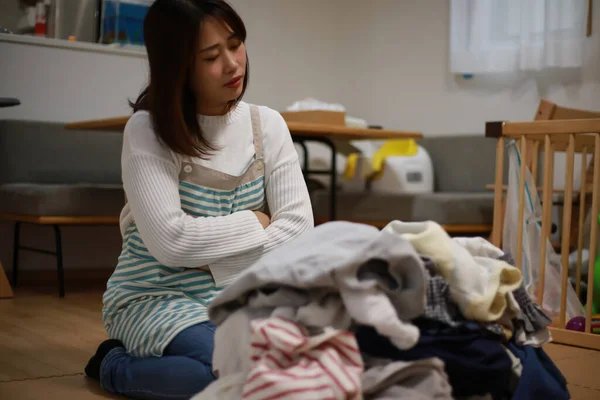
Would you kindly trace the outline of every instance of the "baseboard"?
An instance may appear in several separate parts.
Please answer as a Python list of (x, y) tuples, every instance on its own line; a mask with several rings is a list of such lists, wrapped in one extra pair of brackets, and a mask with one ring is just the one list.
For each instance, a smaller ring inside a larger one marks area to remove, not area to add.
[[(65, 285), (67, 286), (67, 292), (69, 287), (76, 287), (105, 286), (107, 281), (113, 272), (114, 268), (64, 268)], [(18, 283), (18, 287), (47, 286), (57, 285), (57, 271), (54, 269), (44, 269), (42, 270), (19, 270)], [(12, 282), (12, 271), (6, 268), (6, 274), (10, 282)]]

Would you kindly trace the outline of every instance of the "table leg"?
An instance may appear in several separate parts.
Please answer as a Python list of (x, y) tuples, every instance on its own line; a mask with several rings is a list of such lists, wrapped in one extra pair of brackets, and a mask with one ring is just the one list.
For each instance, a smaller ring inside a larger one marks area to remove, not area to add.
[(308, 147), (307, 147), (305, 142), (303, 141), (298, 141), (297, 143), (302, 147), (303, 151), (303, 163), (302, 170), (305, 180), (309, 179), (308, 178), (308, 172), (310, 168), (309, 163), (309, 158)]
[(13, 297), (13, 292), (2, 265), (0, 262), (0, 299), (14, 298)]
[[(293, 141), (299, 144), (303, 148), (304, 154), (304, 161), (303, 172), (306, 180), (310, 174), (324, 174), (329, 175), (330, 180), (329, 201), (329, 220), (332, 221), (336, 220), (337, 208), (337, 196), (336, 192), (337, 186), (337, 151), (335, 142), (325, 137), (316, 137), (304, 138), (294, 137), (292, 134)], [(308, 158), (308, 149), (306, 145), (307, 141), (311, 141), (324, 144), (331, 150), (331, 159), (330, 168), (326, 170), (312, 170), (308, 167), (309, 163)]]
[(327, 145), (331, 151), (330, 183), (330, 220), (333, 221), (336, 219), (337, 203), (337, 157), (336, 159), (337, 154), (336, 147), (334, 142), (326, 138), (325, 137), (323, 143)]

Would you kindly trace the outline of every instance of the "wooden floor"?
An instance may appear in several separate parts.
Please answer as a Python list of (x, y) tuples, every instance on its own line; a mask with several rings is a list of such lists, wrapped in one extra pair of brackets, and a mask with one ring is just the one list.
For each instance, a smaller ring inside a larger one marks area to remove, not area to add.
[[(101, 319), (101, 289), (86, 289), (78, 293), (71, 290), (64, 299), (59, 299), (54, 291), (28, 290), (16, 290), (14, 300), (0, 300), (0, 399), (55, 399), (74, 398), (82, 400), (93, 399), (116, 398), (103, 392), (95, 382), (85, 378), (83, 368), (100, 342), (106, 338)], [(551, 344), (544, 347), (567, 378), (572, 400), (600, 400), (600, 352)]]
[(75, 398), (83, 400), (94, 399), (117, 398), (106, 394), (96, 382), (85, 377), (83, 371), (87, 362), (98, 346), (106, 337), (101, 318), (101, 289), (94, 289), (78, 293), (70, 291), (64, 299), (59, 299), (53, 287), (51, 291), (45, 292), (41, 290), (16, 290), (14, 299), (0, 301), (0, 399), (56, 399)]

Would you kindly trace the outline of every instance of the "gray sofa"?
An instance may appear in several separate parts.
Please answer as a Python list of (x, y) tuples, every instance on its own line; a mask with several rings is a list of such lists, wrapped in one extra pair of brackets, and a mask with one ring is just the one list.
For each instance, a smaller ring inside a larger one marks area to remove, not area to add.
[[(366, 190), (362, 192), (346, 192), (338, 189), (337, 204), (337, 218), (368, 223), (381, 224), (397, 219), (405, 221), (414, 221), (433, 220), (443, 225), (452, 227), (454, 231), (459, 232), (463, 226), (466, 234), (474, 225), (491, 226), (493, 219), (493, 191), (487, 190), (485, 185), (494, 183), (495, 167), (496, 140), (480, 135), (454, 135), (426, 137), (417, 141), (429, 152), (434, 168), (434, 194), (396, 195), (374, 193)], [(328, 190), (314, 190), (311, 195), (316, 220), (326, 219), (328, 214)], [(505, 178), (508, 164), (505, 159)]]
[[(14, 222), (13, 285), (17, 285), (19, 254), (21, 250), (35, 251), (56, 256), (60, 297), (65, 296), (64, 282), (61, 229), (65, 225), (95, 225), (116, 224), (125, 199), (121, 181), (120, 160), (123, 134), (116, 132), (65, 130), (63, 123), (13, 120), (0, 120), (0, 219)], [(55, 251), (50, 251), (20, 245), (20, 226), (25, 223), (53, 226), (55, 236)]]
[(63, 123), (13, 120), (0, 120), (0, 214), (14, 214), (34, 216), (60, 216), (64, 217), (99, 216), (118, 216), (125, 201), (121, 181), (120, 159), (122, 142), (122, 134), (117, 132), (65, 130)]

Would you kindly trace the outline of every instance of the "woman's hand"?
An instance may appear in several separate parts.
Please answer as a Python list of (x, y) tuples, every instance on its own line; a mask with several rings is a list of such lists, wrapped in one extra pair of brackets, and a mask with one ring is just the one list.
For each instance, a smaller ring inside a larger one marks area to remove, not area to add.
[(259, 211), (253, 211), (259, 220), (259, 221), (265, 230), (269, 225), (270, 225), (271, 221), (269, 216)]

